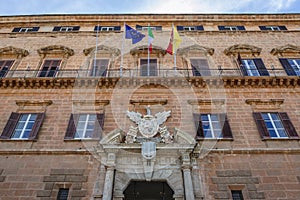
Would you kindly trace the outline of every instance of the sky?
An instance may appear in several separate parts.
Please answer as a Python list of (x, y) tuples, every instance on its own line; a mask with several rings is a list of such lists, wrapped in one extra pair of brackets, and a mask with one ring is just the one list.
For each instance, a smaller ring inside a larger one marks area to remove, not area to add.
[(184, 14), (193, 13), (300, 13), (300, 0), (0, 0), (0, 16), (17, 15), (26, 15), (49, 14), (113, 14), (120, 13), (118, 14), (131, 13), (151, 13), (155, 14), (160, 13), (186, 13)]

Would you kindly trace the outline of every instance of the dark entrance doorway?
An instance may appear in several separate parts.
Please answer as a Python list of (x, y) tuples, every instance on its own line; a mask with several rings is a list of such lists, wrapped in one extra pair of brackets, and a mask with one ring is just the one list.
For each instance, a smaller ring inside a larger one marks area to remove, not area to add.
[(131, 181), (131, 182), (128, 186), (124, 192), (125, 200), (174, 200), (173, 196), (174, 192), (173, 191), (166, 182), (156, 182), (136, 181)]

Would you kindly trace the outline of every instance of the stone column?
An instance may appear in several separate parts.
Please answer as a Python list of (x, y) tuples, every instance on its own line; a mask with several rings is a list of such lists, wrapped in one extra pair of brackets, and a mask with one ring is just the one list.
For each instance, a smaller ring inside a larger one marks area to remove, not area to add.
[(109, 154), (108, 152), (107, 160), (106, 171), (104, 187), (103, 192), (103, 200), (108, 200), (112, 199), (113, 185), (114, 179), (115, 161), (116, 154), (110, 152)]
[(190, 156), (190, 152), (185, 151), (180, 153), (182, 153), (182, 169), (184, 181), (184, 182), (185, 200), (195, 200), (194, 194), (194, 190), (192, 181), (191, 172), (191, 165)]
[(106, 172), (105, 179), (103, 194), (103, 199), (106, 200), (106, 199), (109, 200), (112, 198), (113, 183), (114, 173), (114, 167), (108, 167)]
[(191, 171), (189, 167), (183, 167), (182, 171), (183, 171), (184, 184), (185, 194), (185, 199), (188, 200), (194, 200), (194, 191), (192, 182)]

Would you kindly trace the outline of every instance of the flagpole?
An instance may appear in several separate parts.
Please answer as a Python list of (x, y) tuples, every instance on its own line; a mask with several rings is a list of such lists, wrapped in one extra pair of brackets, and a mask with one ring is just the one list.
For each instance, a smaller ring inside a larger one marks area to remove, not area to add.
[(172, 47), (172, 48), (174, 59), (173, 57), (174, 63), (174, 70), (176, 73), (176, 50), (174, 44), (175, 46), (174, 41), (175, 41), (174, 32), (174, 25), (172, 22), (172, 29), (173, 39), (172, 44), (173, 42)]
[(123, 24), (124, 31), (122, 39), (121, 55), (121, 59), (120, 70), (120, 77), (122, 77), (123, 67), (123, 60), (124, 46), (126, 32), (125, 21), (124, 22), (124, 26)]
[(94, 76), (96, 76), (96, 64), (97, 64), (96, 60), (98, 49), (98, 41), (99, 27), (99, 23), (98, 23), (96, 35), (96, 45), (94, 55), (93, 69), (92, 74)]
[[(149, 73), (150, 67), (150, 52), (149, 47), (150, 49), (149, 39), (149, 29), (148, 31), (148, 53), (147, 68), (147, 76), (150, 76), (150, 71)], [(150, 28), (150, 24), (148, 22), (148, 29)]]

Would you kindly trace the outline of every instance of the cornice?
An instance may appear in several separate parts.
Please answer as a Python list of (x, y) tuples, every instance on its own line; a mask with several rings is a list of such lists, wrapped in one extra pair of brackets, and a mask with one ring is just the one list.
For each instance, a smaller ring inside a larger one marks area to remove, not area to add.
[(27, 100), (17, 100), (16, 103), (18, 106), (48, 106), (52, 104), (53, 103), (52, 100), (37, 101)]
[[(0, 155), (89, 155), (93, 154), (95, 150), (93, 151), (85, 149), (32, 149), (1, 149), (0, 151)], [(209, 154), (216, 154), (214, 153), (221, 154), (269, 154), (300, 154), (300, 148), (239, 148), (237, 149), (208, 149)], [(15, 142), (13, 141), (4, 141), (7, 142)], [(20, 142), (22, 141), (17, 141)]]
[(220, 86), (228, 88), (248, 87), (261, 88), (284, 87), (296, 87), (300, 86), (300, 78), (295, 76), (271, 77), (267, 76), (263, 77), (236, 77), (187, 77), (159, 77), (143, 78), (139, 77), (135, 78), (4, 78), (0, 79), (0, 88), (3, 89), (59, 89), (82, 88), (89, 88), (93, 87), (106, 88), (115, 88), (117, 86), (121, 88), (134, 87), (143, 85), (147, 87), (160, 86), (158, 85), (173, 87), (194, 87), (198, 88), (213, 87), (220, 87)]

